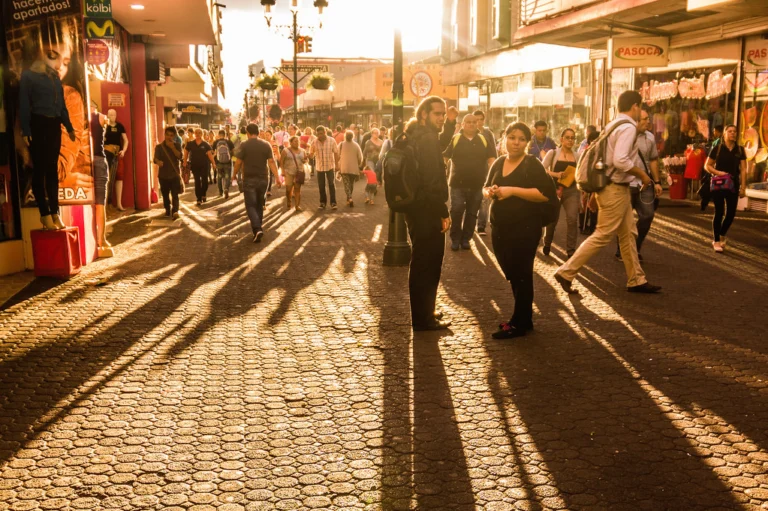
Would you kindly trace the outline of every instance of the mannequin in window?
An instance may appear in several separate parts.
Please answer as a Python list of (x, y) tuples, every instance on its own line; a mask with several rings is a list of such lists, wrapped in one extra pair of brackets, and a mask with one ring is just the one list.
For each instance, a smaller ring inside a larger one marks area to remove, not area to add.
[(123, 125), (117, 121), (117, 113), (113, 108), (107, 111), (107, 122), (104, 133), (104, 148), (109, 168), (109, 183), (114, 183), (115, 204), (118, 210), (124, 211), (122, 204), (123, 178), (123, 169), (119, 161), (125, 157), (129, 144), (129, 140), (127, 134)]
[(104, 139), (105, 127), (108, 122), (107, 117), (100, 113), (96, 104), (92, 102), (91, 106), (90, 129), (92, 135), (93, 157), (94, 197), (94, 204), (96, 223), (98, 257), (111, 257), (115, 254), (111, 245), (106, 239), (106, 212), (107, 192), (109, 185), (109, 169), (104, 149)]
[(41, 217), (43, 228), (51, 230), (66, 228), (59, 216), (58, 198), (59, 182), (59, 160), (62, 143), (62, 134), (61, 125), (65, 127), (69, 140), (74, 143), (77, 138), (66, 105), (64, 91), (60, 76), (62, 65), (62, 54), (52, 45), (43, 45), (41, 57), (34, 62), (30, 68), (22, 72), (19, 94), (21, 127), (24, 143), (29, 147), (34, 167), (32, 189)]

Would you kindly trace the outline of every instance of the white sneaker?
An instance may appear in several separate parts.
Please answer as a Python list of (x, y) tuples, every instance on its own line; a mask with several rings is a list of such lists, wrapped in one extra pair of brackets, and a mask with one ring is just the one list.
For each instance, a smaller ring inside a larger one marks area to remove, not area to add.
[(723, 253), (724, 251), (723, 247), (721, 242), (719, 242), (713, 241), (712, 244), (713, 247), (715, 252), (719, 253)]

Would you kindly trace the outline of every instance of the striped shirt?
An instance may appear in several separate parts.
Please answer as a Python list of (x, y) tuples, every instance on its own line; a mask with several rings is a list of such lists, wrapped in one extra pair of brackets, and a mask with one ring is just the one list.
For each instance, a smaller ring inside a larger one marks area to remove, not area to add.
[(325, 141), (322, 142), (318, 139), (315, 140), (312, 147), (312, 152), (315, 157), (315, 165), (316, 171), (322, 172), (329, 171), (334, 171), (336, 167), (336, 161), (335, 156), (339, 154), (339, 150), (336, 141), (331, 137), (326, 136)]

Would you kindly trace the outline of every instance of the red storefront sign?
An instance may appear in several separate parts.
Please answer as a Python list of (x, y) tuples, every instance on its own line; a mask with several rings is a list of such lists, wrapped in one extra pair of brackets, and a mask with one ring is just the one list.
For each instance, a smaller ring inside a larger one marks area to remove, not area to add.
[(98, 66), (106, 63), (109, 59), (110, 53), (109, 46), (104, 41), (97, 39), (89, 39), (86, 44), (86, 60), (88, 64)]

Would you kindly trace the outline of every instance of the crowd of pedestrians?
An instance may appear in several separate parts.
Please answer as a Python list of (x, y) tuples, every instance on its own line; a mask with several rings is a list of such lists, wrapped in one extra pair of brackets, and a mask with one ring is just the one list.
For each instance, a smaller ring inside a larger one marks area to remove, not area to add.
[[(577, 142), (575, 129), (567, 128), (560, 133), (558, 142), (550, 138), (546, 121), (537, 121), (532, 128), (523, 123), (513, 123), (500, 133), (498, 142), (485, 123), (484, 111), (478, 110), (458, 120), (459, 111), (434, 95), (423, 100), (397, 140), (405, 140), (414, 161), (411, 171), (416, 176), (415, 199), (404, 214), (412, 247), (409, 278), (412, 324), (415, 331), (444, 329), (451, 325), (435, 307), (447, 232), (452, 251), (471, 250), (475, 233), (484, 237), (490, 221), (492, 249), (515, 298), (512, 318), (499, 324), (494, 339), (521, 337), (533, 329), (534, 262), (539, 245), (544, 257), (551, 257), (554, 235), (561, 218), (565, 217), (565, 255), (553, 277), (568, 294), (579, 294), (573, 283), (579, 272), (604, 246), (617, 242), (615, 257), (625, 265), (628, 292), (654, 294), (662, 287), (649, 283), (641, 264), (641, 247), (650, 231), (662, 189), (657, 145), (639, 92), (626, 91), (618, 97), (618, 114), (600, 133), (595, 126), (586, 126), (586, 139)], [(365, 179), (365, 204), (372, 204), (384, 180), (386, 155), (395, 145), (395, 134), (373, 123), (365, 134), (360, 126), (325, 128), (262, 130), (253, 123), (232, 134), (228, 128), (209, 135), (199, 128), (177, 133), (171, 126), (165, 132), (165, 140), (155, 148), (154, 162), (158, 167), (158, 180), (167, 216), (178, 218), (179, 195), (184, 189), (186, 168), (193, 175), (197, 206), (207, 202), (208, 185), (216, 183), (220, 196), (227, 200), (233, 179), (241, 190), (255, 243), (263, 240), (263, 215), (272, 186), (285, 186), (285, 208), (301, 211), (301, 190), (308, 177), (317, 176), (321, 209), (337, 209), (336, 182), (342, 182), (348, 209), (354, 207), (356, 181)], [(736, 126), (726, 126), (712, 145), (704, 167), (708, 192), (705, 199), (715, 204), (712, 248), (720, 254), (725, 251), (727, 233), (734, 219), (737, 199), (745, 194), (745, 151), (737, 142)], [(577, 185), (588, 154), (598, 154), (607, 185), (587, 193)], [(579, 226), (588, 237), (579, 245)]]

